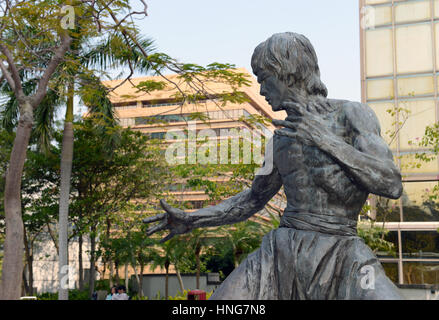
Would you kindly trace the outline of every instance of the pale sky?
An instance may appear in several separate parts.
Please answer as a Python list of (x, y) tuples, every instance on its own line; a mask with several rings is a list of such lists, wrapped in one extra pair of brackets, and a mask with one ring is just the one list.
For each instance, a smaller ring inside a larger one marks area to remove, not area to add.
[(183, 62), (204, 65), (214, 62), (229, 63), (245, 68), (251, 72), (250, 61), (254, 48), (273, 34), (288, 31), (300, 33), (308, 37), (315, 48), (318, 56), (322, 79), (328, 88), (330, 98), (344, 99), (361, 101), (360, 64), (359, 22), (358, 0), (223, 0), (147, 0), (149, 16), (137, 22), (143, 35), (154, 39), (158, 51), (163, 52)]
[(323, 82), (327, 85), (330, 98), (361, 100), (359, 30), (359, 5), (357, 0), (245, 0), (183, 0), (147, 0), (149, 17), (138, 22), (143, 34), (154, 39), (158, 50), (182, 61), (204, 65), (214, 62), (232, 63), (239, 67), (244, 67), (251, 72), (250, 61), (254, 48), (273, 34), (288, 31), (300, 33), (308, 37), (315, 48), (317, 53)]

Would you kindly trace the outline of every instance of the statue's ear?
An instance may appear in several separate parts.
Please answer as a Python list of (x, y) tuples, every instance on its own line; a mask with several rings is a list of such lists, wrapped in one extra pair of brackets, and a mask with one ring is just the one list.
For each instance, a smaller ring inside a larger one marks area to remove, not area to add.
[(295, 86), (296, 82), (297, 82), (295, 76), (292, 74), (288, 74), (285, 80), (284, 78), (284, 80), (286, 83), (288, 87), (290, 87)]

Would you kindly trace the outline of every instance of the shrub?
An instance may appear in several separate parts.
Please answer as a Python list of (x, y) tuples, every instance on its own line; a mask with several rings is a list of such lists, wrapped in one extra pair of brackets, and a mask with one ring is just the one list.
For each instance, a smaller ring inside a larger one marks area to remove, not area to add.
[[(72, 289), (74, 290), (69, 290), (69, 300), (90, 300), (89, 296), (88, 291), (80, 291), (76, 289)], [(37, 295), (37, 299), (40, 300), (58, 300), (58, 293), (51, 293), (47, 292), (39, 295)]]
[[(171, 295), (169, 298), (169, 300), (187, 300), (187, 297), (189, 290), (184, 290), (184, 292), (183, 293), (179, 292), (176, 296), (172, 297)], [(206, 299), (208, 300), (213, 293), (213, 291), (209, 292), (206, 292)]]

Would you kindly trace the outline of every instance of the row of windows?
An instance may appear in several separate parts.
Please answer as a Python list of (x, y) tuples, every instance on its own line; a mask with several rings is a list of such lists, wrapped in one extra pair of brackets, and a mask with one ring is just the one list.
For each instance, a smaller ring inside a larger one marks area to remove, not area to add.
[(133, 104), (131, 105), (116, 106), (115, 108), (117, 110), (133, 109), (137, 108), (137, 104)]
[[(145, 117), (127, 118), (123, 118), (119, 119), (120, 125), (124, 127), (139, 125), (151, 124), (161, 122), (183, 122), (192, 120), (196, 119), (194, 114), (172, 114), (170, 115), (160, 115)], [(201, 113), (202, 117), (206, 117), (206, 120), (218, 120), (233, 119), (237, 119), (243, 116), (246, 117), (251, 117), (250, 113), (243, 109), (233, 109), (235, 110), (214, 111), (210, 111)]]
[[(427, 23), (405, 26), (399, 26), (395, 28), (395, 48), (393, 46), (393, 28), (382, 29), (366, 30), (365, 37), (365, 43), (366, 73), (367, 77), (376, 77), (389, 75), (393, 75), (394, 71), (399, 74), (409, 74), (427, 72), (433, 72), (434, 66), (433, 50), (435, 51), (436, 59), (436, 65), (439, 65), (439, 23), (435, 23), (433, 29), (431, 23)], [(397, 57), (395, 62), (396, 70), (394, 68), (393, 53), (395, 49)]]
[[(142, 106), (144, 108), (151, 108), (168, 106), (172, 106), (181, 105), (181, 101), (179, 102), (173, 102), (153, 103), (143, 103)], [(137, 108), (137, 104), (132, 104), (130, 105), (117, 106), (115, 110), (121, 110)], [(196, 104), (200, 104), (210, 102), (214, 102), (219, 100), (217, 99), (205, 99), (203, 100), (198, 100), (197, 99)], [(192, 104), (194, 102), (189, 101), (188, 104)]]
[[(168, 106), (173, 106), (180, 105), (183, 103), (180, 101), (178, 102), (168, 102), (152, 104), (147, 103), (143, 103), (142, 107), (145, 108), (159, 107)], [(199, 104), (211, 102), (217, 102), (220, 100), (216, 99), (204, 99), (202, 100), (197, 100), (196, 102), (190, 101), (186, 102), (189, 104)]]
[[(404, 284), (414, 285), (425, 284), (430, 284), (435, 285), (439, 284), (439, 262), (409, 262), (405, 261), (403, 264), (403, 274)], [(389, 263), (387, 262), (382, 264), (387, 276), (395, 283), (398, 283), (398, 263)]]
[[(231, 136), (232, 134), (233, 133), (229, 131), (234, 129), (241, 130), (246, 129), (243, 127), (241, 128), (210, 128), (206, 130), (208, 130), (216, 135), (216, 137), (219, 137), (223, 135)], [(152, 133), (145, 133), (147, 134), (153, 139), (157, 139), (161, 140), (166, 138), (167, 132), (156, 132)], [(196, 130), (197, 134), (202, 130)], [(176, 135), (175, 138), (177, 139), (179, 136)], [(173, 138), (172, 134), (170, 137)]]
[[(439, 208), (438, 204), (430, 199), (430, 196), (433, 195), (435, 188), (439, 187), (438, 181), (425, 181), (421, 182), (404, 182), (404, 190), (401, 199), (402, 206), (400, 208), (399, 201), (383, 199), (377, 201), (376, 210), (376, 220), (380, 222), (433, 222), (439, 222)], [(402, 209), (402, 221), (401, 218), (400, 209)]]
[[(424, 136), (426, 127), (435, 123), (436, 119), (436, 102), (432, 99), (416, 99), (412, 100), (400, 100), (398, 103), (398, 108), (402, 109), (400, 115), (401, 128), (398, 132), (401, 151), (407, 151), (419, 148), (417, 141)], [(390, 145), (393, 150), (397, 150), (397, 139), (391, 135), (395, 133), (396, 117), (387, 111), (391, 110), (395, 110), (395, 105), (394, 101), (384, 102), (376, 102), (368, 101), (368, 105), (374, 110), (380, 122), (381, 128), (381, 134), (386, 141)], [(433, 163), (423, 165), (419, 170), (423, 170), (433, 165), (428, 171), (438, 172), (437, 164)]]
[(366, 96), (368, 101), (373, 100), (391, 100), (397, 97), (409, 100), (417, 97), (434, 96), (435, 90), (439, 89), (439, 88), (435, 88), (435, 79), (433, 74), (421, 74), (414, 76), (398, 76), (396, 80), (396, 93), (395, 90), (395, 83), (392, 76), (384, 79), (366, 79)]
[[(164, 115), (160, 115), (145, 117), (138, 117), (134, 118), (135, 125), (139, 125), (155, 123), (160, 122), (184, 122), (186, 121), (197, 120), (196, 115), (192, 113), (193, 114), (178, 114)], [(244, 116), (249, 117), (250, 115), (246, 110), (242, 109), (235, 109), (237, 110), (210, 111), (201, 113), (201, 117), (206, 117), (206, 120), (214, 120), (235, 119)]]
[[(410, 23), (429, 20), (433, 18), (439, 18), (439, 0), (434, 0), (434, 7), (432, 11), (430, 0), (425, 0), (421, 1), (417, 0), (412, 1), (408, 0), (409, 1), (403, 1), (395, 2), (394, 5), (395, 23), (398, 24)], [(392, 0), (366, 0), (365, 4), (367, 7), (363, 9), (363, 22), (365, 27), (370, 28), (376, 28), (382, 26), (386, 26), (392, 23)]]
[(173, 106), (180, 105), (183, 103), (179, 102), (164, 102), (166, 103), (153, 104), (149, 104), (145, 103), (141, 106), (144, 108), (162, 107), (165, 106)]
[[(396, 258), (402, 258), (402, 264), (404, 284), (439, 284), (439, 233), (435, 231), (401, 231), (401, 241), (398, 241), (398, 232), (392, 231), (386, 235), (386, 240), (392, 242), (395, 246)], [(382, 262), (386, 274), (393, 282), (398, 283), (399, 279), (398, 263)], [(382, 259), (395, 258), (383, 252), (378, 252), (377, 255)], [(399, 248), (401, 247), (402, 257), (399, 256)], [(417, 261), (411, 261), (415, 259)]]
[[(434, 259), (439, 260), (439, 233), (436, 231), (401, 231), (401, 243), (398, 242), (398, 235), (397, 231), (390, 231), (386, 236), (386, 240), (392, 242), (395, 246), (396, 255), (398, 254), (400, 245), (403, 259)], [(380, 252), (377, 254), (381, 257), (391, 257), (386, 253)]]

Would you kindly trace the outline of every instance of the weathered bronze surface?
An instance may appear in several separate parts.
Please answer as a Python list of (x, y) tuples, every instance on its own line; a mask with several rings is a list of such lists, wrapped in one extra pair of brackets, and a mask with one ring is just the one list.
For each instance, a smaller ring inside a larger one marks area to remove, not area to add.
[(150, 219), (145, 219), (145, 223), (160, 222), (148, 230), (148, 234), (167, 229), (171, 232), (164, 240), (197, 228), (233, 224), (247, 219), (262, 209), (283, 185), (288, 202), (279, 228), (266, 235), (260, 248), (249, 256), (224, 282), (212, 295), (212, 299), (401, 299), (398, 289), (386, 276), (380, 263), (367, 245), (357, 236), (356, 229), (359, 214), (370, 193), (394, 199), (400, 198), (402, 191), (401, 175), (394, 163), (392, 153), (380, 134), (380, 127), (377, 117), (369, 106), (357, 102), (327, 99), (327, 89), (320, 79), (320, 73), (314, 48), (305, 36), (293, 33), (275, 34), (256, 48), (252, 58), (252, 68), (261, 86), (261, 93), (272, 107), (274, 111), (285, 110), (289, 116), (283, 121), (272, 121), (276, 125), (284, 128), (275, 131), (272, 153), (265, 155), (273, 159), (273, 169), (269, 175), (257, 175), (251, 188), (214, 206), (204, 208), (192, 213), (185, 213), (160, 201), (166, 212)]

